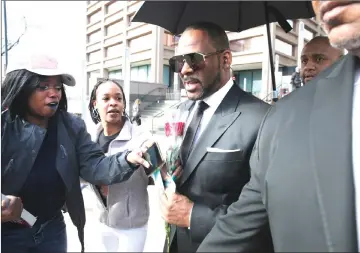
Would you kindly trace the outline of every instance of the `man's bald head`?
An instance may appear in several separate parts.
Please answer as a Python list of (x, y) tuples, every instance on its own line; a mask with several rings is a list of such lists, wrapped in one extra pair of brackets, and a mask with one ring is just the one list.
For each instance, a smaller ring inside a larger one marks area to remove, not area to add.
[(317, 75), (323, 70), (331, 65), (340, 58), (343, 54), (343, 50), (338, 49), (331, 46), (328, 37), (321, 36), (317, 36), (307, 43), (303, 49), (301, 55), (301, 65), (300, 74), (302, 79), (305, 84)]

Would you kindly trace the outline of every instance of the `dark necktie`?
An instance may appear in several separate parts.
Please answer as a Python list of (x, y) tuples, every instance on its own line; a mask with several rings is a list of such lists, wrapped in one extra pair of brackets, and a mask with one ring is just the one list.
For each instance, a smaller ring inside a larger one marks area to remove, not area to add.
[(187, 129), (183, 142), (181, 146), (181, 158), (182, 166), (184, 167), (187, 161), (187, 159), (192, 148), (194, 140), (204, 112), (209, 106), (203, 101), (200, 101), (192, 119)]

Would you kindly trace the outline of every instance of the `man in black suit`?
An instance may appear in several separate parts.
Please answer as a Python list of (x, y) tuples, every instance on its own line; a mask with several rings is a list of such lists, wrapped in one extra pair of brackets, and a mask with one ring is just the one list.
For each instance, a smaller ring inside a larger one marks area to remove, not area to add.
[(229, 205), (237, 200), (244, 185), (248, 182), (250, 174), (249, 167), (249, 159), (261, 121), (270, 106), (266, 103), (240, 89), (238, 85), (233, 82), (230, 70), (232, 57), (227, 36), (223, 29), (212, 23), (197, 23), (187, 28), (180, 38), (178, 48), (179, 55), (172, 57), (169, 62), (172, 69), (180, 75), (189, 99), (180, 106), (181, 110), (189, 115), (186, 124), (186, 131), (181, 150), (181, 166), (183, 170), (181, 177), (177, 181), (177, 192), (162, 196), (162, 211), (164, 219), (171, 224), (170, 247), (170, 252), (195, 252), (202, 241), (213, 226), (218, 216), (226, 213)]
[(262, 123), (251, 159), (251, 179), (244, 188), (238, 201), (230, 206), (226, 215), (220, 217), (212, 230), (199, 248), (197, 252), (250, 252), (259, 232), (269, 226), (271, 231), (275, 252), (359, 252), (360, 226), (360, 64), (360, 1), (313, 1), (313, 7), (328, 34), (331, 44), (336, 47), (347, 49), (349, 53), (307, 83), (307, 85), (279, 101), (269, 110)]

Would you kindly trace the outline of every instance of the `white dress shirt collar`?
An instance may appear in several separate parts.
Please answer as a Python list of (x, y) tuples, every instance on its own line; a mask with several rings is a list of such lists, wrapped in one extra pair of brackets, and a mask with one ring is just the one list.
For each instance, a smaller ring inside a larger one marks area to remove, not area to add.
[[(198, 139), (206, 128), (212, 117), (219, 106), (221, 102), (222, 102), (226, 95), (234, 84), (233, 80), (231, 78), (226, 84), (213, 94), (203, 100), (204, 102), (208, 104), (209, 107), (204, 111), (202, 119), (197, 132), (195, 136), (194, 143), (196, 143)], [(197, 109), (198, 105), (201, 100), (199, 100), (193, 108), (190, 113), (185, 127), (185, 131), (187, 131), (187, 129), (193, 117), (194, 113)]]
[(217, 91), (208, 97), (202, 100), (208, 105), (208, 106), (213, 108), (216, 110), (226, 95), (234, 84), (234, 83), (231, 77), (230, 80), (222, 87)]
[(357, 230), (358, 242), (358, 248), (360, 252), (360, 158), (359, 154), (360, 150), (360, 69), (358, 64), (355, 75), (354, 84), (353, 106), (352, 123), (352, 149), (353, 171), (355, 191), (356, 217)]

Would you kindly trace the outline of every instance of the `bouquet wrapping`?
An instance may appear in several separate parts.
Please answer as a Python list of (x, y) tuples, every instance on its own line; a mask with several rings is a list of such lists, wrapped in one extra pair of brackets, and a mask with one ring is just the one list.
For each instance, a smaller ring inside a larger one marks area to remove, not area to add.
[[(177, 167), (177, 164), (180, 159), (180, 150), (184, 135), (185, 129), (185, 123), (189, 112), (185, 112), (178, 109), (173, 109), (169, 110), (165, 113), (165, 123), (164, 127), (166, 139), (164, 147), (165, 149), (165, 165), (158, 171), (154, 175), (154, 180), (156, 185), (161, 185), (161, 189), (174, 192), (176, 191), (175, 177), (173, 174)], [(168, 248), (167, 252), (169, 252), (169, 243), (170, 228), (169, 224), (165, 223), (166, 237), (167, 244)]]
[(166, 175), (164, 181), (164, 187), (171, 190), (171, 191), (175, 192), (176, 188), (175, 182), (176, 178), (172, 175), (176, 169), (176, 165), (180, 158), (180, 150), (183, 139), (184, 134), (185, 124), (187, 114), (184, 113), (177, 109), (178, 110), (172, 110), (168, 112), (167, 119), (165, 123), (166, 147), (165, 159), (166, 165), (166, 171), (162, 173)]
[(163, 189), (171, 189), (174, 193), (176, 189), (175, 179), (172, 175), (176, 168), (177, 161), (180, 159), (180, 150), (184, 135), (185, 127), (185, 123), (189, 112), (185, 112), (178, 109), (169, 109), (165, 114), (165, 121), (164, 128), (166, 137), (165, 142), (163, 146), (165, 155), (164, 157), (165, 161), (165, 165), (161, 169), (159, 168), (154, 174), (154, 178), (155, 184), (159, 186)]

